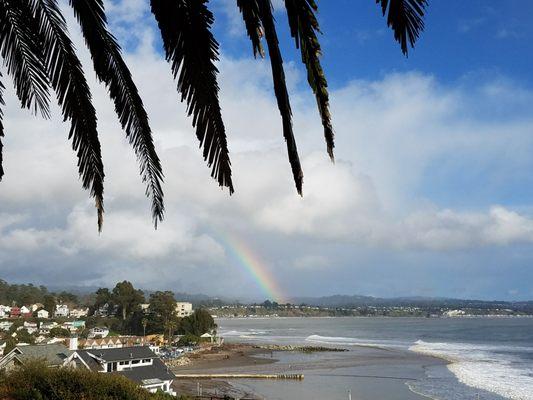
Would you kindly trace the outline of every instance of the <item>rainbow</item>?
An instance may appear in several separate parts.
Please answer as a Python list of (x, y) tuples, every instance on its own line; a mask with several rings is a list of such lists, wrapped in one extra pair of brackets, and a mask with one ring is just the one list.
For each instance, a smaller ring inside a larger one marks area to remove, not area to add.
[(221, 240), (232, 257), (237, 261), (239, 266), (249, 274), (261, 290), (270, 300), (282, 303), (287, 299), (278, 283), (269, 269), (261, 259), (245, 241), (227, 233), (223, 235), (217, 235)]

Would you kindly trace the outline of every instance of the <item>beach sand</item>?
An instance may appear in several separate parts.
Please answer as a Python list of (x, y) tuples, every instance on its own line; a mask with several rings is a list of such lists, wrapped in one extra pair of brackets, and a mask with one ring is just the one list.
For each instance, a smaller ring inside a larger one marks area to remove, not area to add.
[[(405, 351), (362, 346), (355, 346), (346, 352), (327, 352), (305, 353), (298, 351), (272, 351), (258, 348), (249, 344), (229, 344), (204, 351), (189, 357), (190, 364), (172, 368), (175, 374), (229, 374), (233, 373), (262, 374), (291, 374), (302, 373), (306, 378), (302, 381), (295, 381), (252, 379), (227, 380), (213, 379), (176, 379), (173, 385), (175, 390), (180, 394), (196, 395), (200, 384), (204, 395), (230, 396), (236, 398), (265, 399), (271, 400), (282, 399), (286, 400), (299, 399), (346, 399), (350, 389), (353, 400), (373, 400), (377, 399), (396, 400), (420, 400), (426, 398), (409, 390), (408, 384), (422, 378), (426, 367), (446, 364), (443, 360)], [(345, 387), (346, 378), (350, 379), (350, 387)]]

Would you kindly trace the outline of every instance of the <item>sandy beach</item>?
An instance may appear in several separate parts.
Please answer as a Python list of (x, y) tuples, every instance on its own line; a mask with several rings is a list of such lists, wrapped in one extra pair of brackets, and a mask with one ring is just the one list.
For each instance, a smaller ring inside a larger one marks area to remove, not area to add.
[(284, 351), (266, 349), (250, 344), (226, 344), (220, 347), (205, 350), (189, 356), (187, 365), (172, 367), (173, 372), (180, 375), (193, 374), (235, 374), (239, 373), (256, 374), (291, 374), (300, 373), (305, 375), (304, 381), (300, 382), (280, 380), (246, 379), (175, 379), (174, 388), (180, 394), (196, 395), (200, 385), (203, 396), (229, 396), (235, 398), (266, 399), (270, 400), (288, 398), (318, 398), (315, 390), (315, 386), (335, 385), (338, 377), (349, 378), (355, 382), (357, 392), (352, 392), (352, 398), (360, 400), (374, 400), (378, 398), (405, 400), (418, 400), (426, 398), (409, 390), (408, 382), (413, 382), (423, 376), (425, 368), (437, 365), (445, 365), (444, 361), (435, 358), (404, 351), (365, 346), (354, 346), (348, 351), (343, 352), (333, 351), (305, 352), (300, 350)]

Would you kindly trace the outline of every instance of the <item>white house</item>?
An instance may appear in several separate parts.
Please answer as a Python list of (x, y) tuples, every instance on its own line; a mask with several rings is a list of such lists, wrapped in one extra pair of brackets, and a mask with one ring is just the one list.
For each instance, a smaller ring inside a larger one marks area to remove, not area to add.
[(7, 313), (5, 309), (3, 308), (5, 307), (0, 305), (0, 318), (4, 318), (8, 316), (8, 311)]
[(135, 382), (148, 391), (154, 393), (159, 390), (169, 394), (175, 395), (175, 392), (171, 389), (171, 384), (175, 377), (157, 355), (148, 346), (141, 346), (103, 349), (94, 349), (74, 350), (72, 341), (70, 348), (73, 352), (66, 360), (64, 365), (76, 368), (85, 368), (96, 372), (105, 373), (113, 373), (121, 375)]
[(21, 316), (22, 315), (31, 314), (31, 310), (27, 307), (26, 306), (22, 306), (20, 309)]
[(108, 329), (104, 327), (95, 327), (91, 329), (90, 329), (88, 334), (88, 338), (90, 339), (97, 338), (104, 338), (108, 336), (109, 334), (109, 329)]
[(31, 312), (34, 312), (38, 310), (39, 309), (44, 307), (44, 305), (40, 303), (35, 303), (30, 306)]
[(56, 305), (56, 309), (54, 315), (57, 317), (68, 317), (70, 313), (70, 311), (67, 305), (63, 304), (58, 304), (60, 305)]
[(38, 324), (34, 322), (31, 322), (25, 321), (23, 325), (16, 330), (25, 329), (31, 334), (36, 333), (38, 330)]
[(14, 323), (7, 321), (1, 321), (0, 324), (0, 330), (4, 331), (8, 331)]
[(44, 309), (41, 309), (37, 311), (37, 318), (46, 319), (50, 318), (49, 317), (49, 313), (48, 311)]
[(88, 316), (89, 308), (81, 308), (77, 309), (74, 309), (70, 311), (70, 316), (75, 318), (79, 318)]
[(192, 315), (193, 311), (192, 303), (186, 302), (176, 302), (176, 304), (175, 311), (177, 316), (182, 318), (185, 317)]
[(57, 322), (43, 322), (40, 324), (40, 328), (39, 332), (42, 334), (48, 334), (52, 328), (59, 326)]

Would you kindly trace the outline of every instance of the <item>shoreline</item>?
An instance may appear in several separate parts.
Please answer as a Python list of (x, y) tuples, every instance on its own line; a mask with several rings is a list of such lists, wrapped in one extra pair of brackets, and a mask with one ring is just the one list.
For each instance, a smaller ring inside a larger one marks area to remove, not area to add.
[[(204, 350), (190, 356), (187, 364), (170, 368), (177, 375), (214, 374), (218, 373), (275, 374), (302, 373), (305, 377), (303, 384), (313, 386), (316, 380), (327, 381), (347, 377), (365, 392), (370, 392), (376, 388), (389, 388), (390, 393), (401, 393), (401, 397), (394, 397), (403, 400), (418, 400), (431, 398), (413, 390), (409, 383), (423, 378), (426, 366), (447, 365), (444, 360), (410, 351), (364, 346), (352, 346), (345, 348), (322, 346), (289, 346), (277, 344), (264, 345), (248, 343), (231, 343)], [(173, 383), (174, 389), (181, 394), (196, 395), (200, 386), (203, 395), (229, 396), (232, 398), (271, 399), (264, 391), (271, 392), (286, 390), (297, 390), (299, 386), (279, 380), (266, 382), (256, 379), (189, 379), (181, 377)], [(306, 348), (319, 350), (306, 352)], [(372, 398), (362, 395), (361, 399)]]

